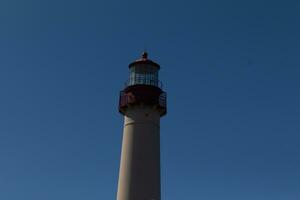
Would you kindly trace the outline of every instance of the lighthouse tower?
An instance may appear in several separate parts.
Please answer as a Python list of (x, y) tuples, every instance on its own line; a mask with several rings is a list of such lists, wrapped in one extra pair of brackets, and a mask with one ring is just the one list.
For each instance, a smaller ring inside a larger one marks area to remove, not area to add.
[(162, 89), (162, 85), (159, 79), (158, 73), (160, 68), (160, 65), (148, 59), (148, 55), (145, 51), (141, 58), (135, 61), (129, 65), (130, 74), (129, 79), (126, 83), (125, 88), (120, 92), (119, 107), (119, 112), (124, 115), (124, 123), (122, 148), (117, 197), (117, 200), (161, 200), (160, 173), (160, 117), (166, 114), (166, 94)]

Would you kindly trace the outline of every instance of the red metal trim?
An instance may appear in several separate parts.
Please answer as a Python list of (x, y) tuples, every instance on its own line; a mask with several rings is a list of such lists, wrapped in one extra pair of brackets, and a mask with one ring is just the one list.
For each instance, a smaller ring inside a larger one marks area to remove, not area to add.
[(165, 92), (164, 92), (159, 88), (151, 86), (143, 85), (134, 85), (136, 86), (131, 86), (120, 92), (119, 109), (120, 113), (125, 114), (125, 112), (129, 105), (135, 105), (142, 104), (155, 106), (161, 112), (161, 116), (166, 114), (167, 108), (167, 103), (166, 101), (167, 97)]
[(160, 69), (160, 65), (151, 60), (147, 59), (148, 58), (144, 59), (146, 58), (143, 58), (139, 59), (129, 64), (129, 68), (130, 68), (135, 65), (140, 64), (147, 64), (152, 65), (158, 68), (159, 69)]

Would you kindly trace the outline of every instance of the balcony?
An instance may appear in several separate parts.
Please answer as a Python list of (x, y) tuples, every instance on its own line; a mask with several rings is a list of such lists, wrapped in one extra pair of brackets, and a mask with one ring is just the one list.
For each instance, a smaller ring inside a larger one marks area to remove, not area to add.
[(167, 108), (167, 97), (166, 92), (161, 91), (161, 89), (159, 93), (152, 93), (146, 90), (135, 90), (134, 92), (128, 91), (127, 92), (123, 91), (120, 92), (119, 105), (119, 112), (123, 114), (125, 114), (126, 109), (131, 105), (139, 105), (137, 104), (151, 105), (153, 106), (160, 111), (161, 115), (162, 116), (166, 114)]

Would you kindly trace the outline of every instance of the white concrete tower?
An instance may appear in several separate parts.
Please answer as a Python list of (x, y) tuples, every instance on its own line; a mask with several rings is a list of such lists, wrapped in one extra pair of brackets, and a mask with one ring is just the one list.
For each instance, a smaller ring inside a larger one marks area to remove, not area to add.
[(142, 57), (129, 65), (130, 73), (130, 77), (120, 94), (119, 107), (119, 112), (124, 115), (124, 121), (123, 138), (121, 158), (117, 196), (117, 200), (161, 200), (160, 173), (160, 117), (166, 114), (166, 94), (162, 89), (162, 85), (158, 77), (158, 73), (160, 66), (156, 63), (148, 59), (148, 55), (144, 51)]

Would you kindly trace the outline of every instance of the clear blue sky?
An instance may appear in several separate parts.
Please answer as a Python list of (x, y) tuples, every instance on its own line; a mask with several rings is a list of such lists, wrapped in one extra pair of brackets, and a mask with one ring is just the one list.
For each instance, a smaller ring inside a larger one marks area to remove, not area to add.
[(141, 1), (92, 0), (88, 1), (68, 0), (1, 0), (0, 6), (0, 200), (108, 200), (115, 199), (116, 195), (122, 133), (123, 117), (117, 112), (118, 94), (128, 76), (128, 63), (139, 57), (143, 49), (147, 48), (150, 58), (161, 64), (161, 78), (168, 93), (168, 115), (162, 119), (161, 135), (162, 141), (162, 199), (167, 200), (228, 200), (298, 200), (300, 196), (300, 48), (300, 1), (263, 1), (259, 0), (243, 1), (224, 1), (220, 0), (200, 1), (161, 1), (157, 0)]

